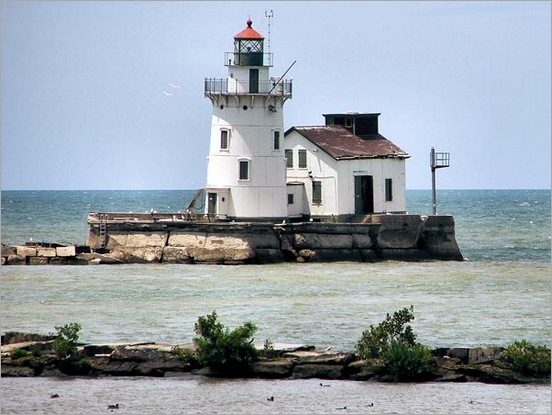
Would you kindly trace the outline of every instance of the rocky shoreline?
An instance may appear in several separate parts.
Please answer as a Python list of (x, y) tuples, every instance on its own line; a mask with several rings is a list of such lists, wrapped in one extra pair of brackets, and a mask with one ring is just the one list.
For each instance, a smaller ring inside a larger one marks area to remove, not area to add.
[[(275, 343), (269, 355), (249, 364), (239, 373), (220, 373), (210, 367), (202, 367), (191, 355), (193, 344), (174, 345), (153, 343), (79, 344), (76, 358), (69, 361), (58, 360), (52, 349), (53, 336), (13, 332), (3, 334), (1, 353), (2, 360), (1, 373), (2, 377), (25, 377), (42, 376), (46, 377), (81, 376), (97, 377), (106, 376), (128, 376), (165, 377), (191, 375), (219, 377), (244, 377), (264, 379), (307, 379), (393, 382), (393, 378), (386, 371), (384, 365), (362, 360), (353, 353), (328, 349), (318, 350), (313, 346)], [(550, 384), (550, 374), (543, 376), (532, 376), (514, 371), (506, 367), (503, 347), (474, 347), (470, 348), (439, 348), (432, 351), (432, 372), (423, 380), (437, 382), (479, 382), (493, 384)], [(255, 344), (260, 351), (263, 346)]]

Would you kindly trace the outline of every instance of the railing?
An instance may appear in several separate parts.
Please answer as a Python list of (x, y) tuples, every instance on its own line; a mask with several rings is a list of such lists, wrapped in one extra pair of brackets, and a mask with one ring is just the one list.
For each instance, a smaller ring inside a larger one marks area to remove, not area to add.
[(204, 92), (205, 96), (216, 95), (241, 95), (256, 94), (291, 97), (292, 93), (292, 80), (279, 80), (276, 78), (272, 78), (268, 81), (260, 82), (259, 81), (257, 91), (253, 92), (250, 91), (250, 85), (248, 81), (242, 81), (232, 78), (221, 79), (209, 78), (205, 78), (205, 87)]

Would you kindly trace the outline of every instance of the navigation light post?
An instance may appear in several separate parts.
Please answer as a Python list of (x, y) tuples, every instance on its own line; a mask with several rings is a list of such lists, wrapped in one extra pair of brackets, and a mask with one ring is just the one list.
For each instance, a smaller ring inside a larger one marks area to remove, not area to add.
[(435, 170), (439, 168), (445, 168), (450, 166), (450, 153), (446, 152), (435, 152), (434, 147), (431, 147), (430, 160), (432, 176), (432, 209), (433, 215), (436, 215), (436, 187)]

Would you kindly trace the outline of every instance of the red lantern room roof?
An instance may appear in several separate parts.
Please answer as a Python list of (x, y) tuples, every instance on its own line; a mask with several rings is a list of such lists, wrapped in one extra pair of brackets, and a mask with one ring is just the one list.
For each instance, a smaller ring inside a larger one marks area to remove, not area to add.
[(252, 21), (249, 19), (247, 22), (247, 28), (243, 30), (234, 36), (234, 39), (264, 39), (264, 36), (259, 33), (252, 28)]

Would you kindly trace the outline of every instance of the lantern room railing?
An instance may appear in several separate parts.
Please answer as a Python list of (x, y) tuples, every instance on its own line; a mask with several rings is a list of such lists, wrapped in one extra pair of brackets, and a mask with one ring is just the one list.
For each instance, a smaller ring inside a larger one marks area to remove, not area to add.
[(292, 94), (292, 80), (280, 80), (277, 78), (272, 78), (268, 81), (259, 81), (256, 89), (254, 92), (250, 90), (251, 87), (249, 81), (242, 81), (232, 78), (217, 79), (215, 78), (205, 78), (204, 96), (221, 95), (243, 95), (256, 94), (278, 96), (290, 98)]

